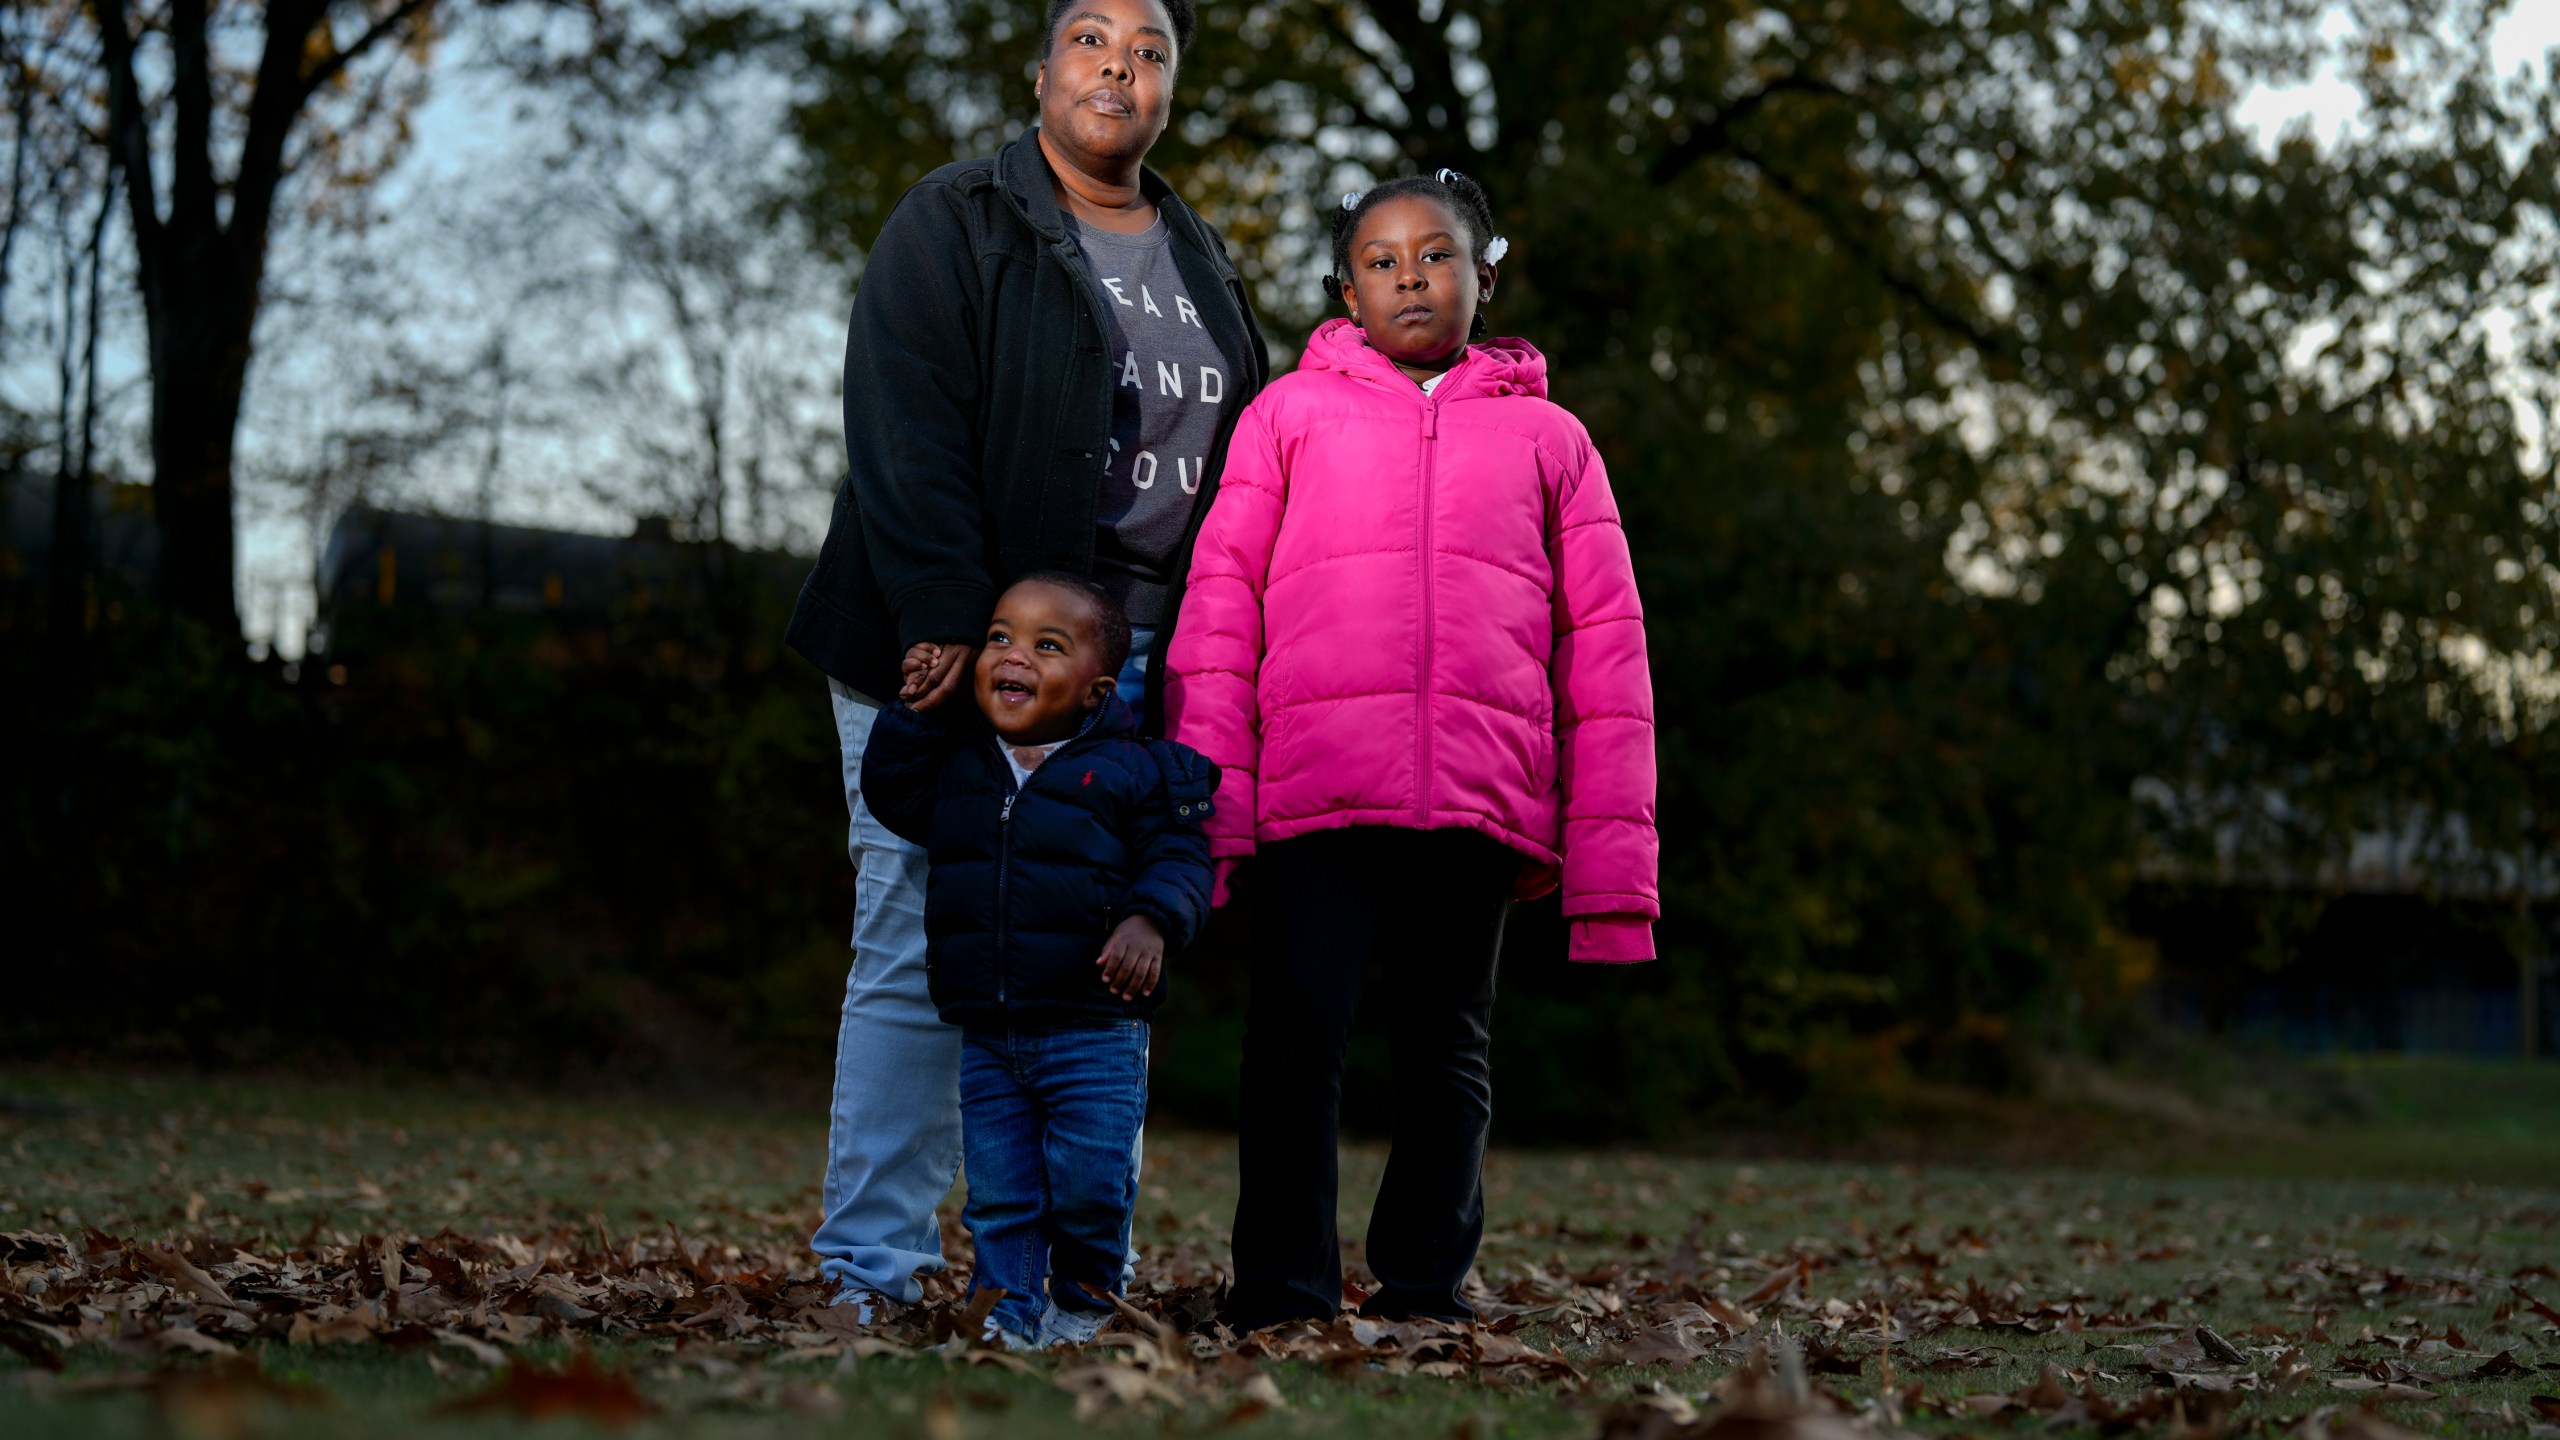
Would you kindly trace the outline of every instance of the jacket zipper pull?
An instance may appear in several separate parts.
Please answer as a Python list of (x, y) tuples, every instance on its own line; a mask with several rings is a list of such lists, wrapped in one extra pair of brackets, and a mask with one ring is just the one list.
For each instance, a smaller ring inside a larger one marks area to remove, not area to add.
[(1432, 398), (1425, 396), (1424, 439), (1431, 440), (1436, 438), (1437, 407)]
[(1000, 824), (1009, 823), (1010, 814), (1018, 798), (1018, 792), (1006, 795), (1000, 810)]

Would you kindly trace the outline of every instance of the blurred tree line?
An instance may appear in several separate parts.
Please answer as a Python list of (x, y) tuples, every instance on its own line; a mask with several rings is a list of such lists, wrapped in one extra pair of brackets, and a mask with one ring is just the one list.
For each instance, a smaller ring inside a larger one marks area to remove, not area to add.
[[(1275, 0), (1206, 4), (1156, 164), (1224, 230), (1280, 337), (1320, 320), (1325, 206), (1381, 176), (1449, 163), (1483, 179), (1513, 245), (1494, 325), (1537, 341), (1612, 465), (1648, 602), (1663, 750), (1666, 963), (1638, 973), (1567, 970), (1548, 913), (1521, 914), (1501, 1012), (1505, 1122), (1520, 1134), (1672, 1133), (1735, 1104), (1872, 1097), (1916, 1077), (2017, 1086), (2036, 1051), (2126, 1044), (2154, 957), (2127, 922), (2142, 873), (2319, 886), (2360, 834), (2414, 834), (2428, 883), (2457, 895), (2559, 864), (2560, 508), (2552, 473), (2560, 90), (2551, 74), (2498, 74), (2487, 41), (2503, 5), (2281, 0), (1812, 0), (1774, 5), (1626, 0)], [(614, 1067), (647, 1055), (752, 1055), (816, 1071), (830, 1031), (846, 907), (831, 740), (812, 674), (762, 641), (723, 642), (720, 665), (545, 672), (522, 628), (495, 619), (419, 632), (393, 678), (285, 686), (144, 626), (102, 637), (97, 697), (66, 707), (23, 621), (9, 631), (9, 726), (83, 779), (75, 803), (24, 768), (8, 790), (12, 883), (40, 884), (54, 976), (117, 976), (111, 995), (17, 1021), (16, 1048), (156, 1034), (209, 1056), (240, 1047)], [(785, 520), (730, 521), (756, 485), (782, 510), (824, 487), (804, 416), (834, 357), (756, 348), (841, 284), (905, 186), (945, 160), (990, 151), (1027, 122), (1041, 7), (997, 0), (876, 0), (804, 10), (662, 2), (442, 12), (483, 28), (473, 63), (552, 107), (554, 144), (468, 226), (475, 298), (420, 340), (431, 297), (373, 306), (332, 456), (311, 496), (436, 456), (494, 477), (505, 445), (614, 457), (587, 477), (626, 503), (646, 488), (709, 546), (790, 539)], [(1218, 1115), (1240, 1007), (1229, 933), (1179, 973), (1159, 1060), (1169, 1104)], [(2257, 137), (2236, 118), (2242, 95), (2332, 66), (2366, 104), (2342, 141)], [(661, 319), (635, 342), (593, 319), (600, 295), (656, 295)]]

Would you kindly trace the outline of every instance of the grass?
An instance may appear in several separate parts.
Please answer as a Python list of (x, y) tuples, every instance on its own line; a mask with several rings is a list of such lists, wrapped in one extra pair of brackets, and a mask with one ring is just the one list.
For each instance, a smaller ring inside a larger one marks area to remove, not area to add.
[(2321, 1175), (2560, 1188), (2560, 1063), (2525, 1064), (2431, 1057), (2363, 1056), (2325, 1061), (2294, 1071), (2290, 1110), (2312, 1112), (2308, 1123), (2275, 1125), (2168, 1163), (2200, 1173), (2259, 1176)]
[[(2560, 1300), (2560, 1068), (2409, 1061), (2331, 1067), (2346, 1104), (2312, 1125), (2257, 1111), (2218, 1129), (2211, 1108), (2131, 1127), (2124, 1145), (2056, 1144), (2074, 1168), (1761, 1161), (1625, 1152), (1496, 1152), (1488, 1162), (1488, 1232), (1480, 1268), (1496, 1289), (1534, 1275), (1601, 1294), (1611, 1272), (1693, 1271), (1700, 1287), (1738, 1302), (1780, 1265), (1803, 1265), (1803, 1291), (1759, 1305), (1765, 1323), (1842, 1351), (1858, 1372), (1817, 1378), (1858, 1404), (1881, 1390), (1869, 1316), (1888, 1308), (1915, 1315), (1971, 1284), (2026, 1311), (2044, 1303), (2212, 1326), (2242, 1346), (2299, 1347), (2315, 1372), (2295, 1393), (2247, 1397), (2229, 1423), (2292, 1418), (2363, 1397), (2333, 1388), (2341, 1360), (2465, 1372), (2492, 1353), (2560, 1371), (2560, 1330), (2520, 1306), (2511, 1284)], [(823, 1116), (505, 1095), (458, 1085), (377, 1087), (153, 1075), (0, 1070), (0, 1231), (99, 1232), (143, 1241), (210, 1235), (255, 1251), (382, 1234), (677, 1234), (750, 1247), (797, 1246), (814, 1223)], [(660, 1412), (634, 1433), (694, 1436), (1168, 1434), (1589, 1437), (1607, 1408), (1644, 1388), (1697, 1399), (1732, 1366), (1727, 1357), (1681, 1367), (1608, 1365), (1602, 1330), (1536, 1323), (1522, 1337), (1580, 1358), (1583, 1384), (1492, 1388), (1468, 1380), (1262, 1359), (1286, 1406), (1262, 1414), (1217, 1403), (1107, 1411), (1082, 1422), (1047, 1361), (1028, 1374), (926, 1354), (808, 1364), (775, 1352), (650, 1340), (601, 1343), (597, 1361), (634, 1374)], [(199, 1383), (211, 1363), (87, 1346), (52, 1376), (0, 1352), (0, 1429), (11, 1435), (496, 1435), (587, 1424), (439, 1412), (490, 1384), (486, 1373), (428, 1350), (270, 1345), (258, 1357), (273, 1386)], [(2144, 1388), (2136, 1347), (2162, 1332), (2029, 1333), (1977, 1314), (1973, 1324), (1917, 1325), (1891, 1352), (1900, 1379), (1936, 1396), (2018, 1392), (2051, 1366), (2121, 1375), (2120, 1398)], [(1233, 1200), (1233, 1142), (1215, 1135), (1151, 1131), (1139, 1238), (1220, 1256)], [(2435, 1398), (2389, 1404), (2392, 1421), (2423, 1433), (2520, 1433), (2560, 1374), (2532, 1369), (2518, 1378), (2434, 1384)], [(1356, 1237), (1383, 1155), (1357, 1146), (1345, 1160), (1346, 1236)], [(1914, 1431), (1982, 1430), (1999, 1422), (1911, 1412)], [(2086, 1128), (2095, 1110), (2063, 1108), (2037, 1122)], [(545, 1340), (529, 1352), (556, 1363), (569, 1351)]]

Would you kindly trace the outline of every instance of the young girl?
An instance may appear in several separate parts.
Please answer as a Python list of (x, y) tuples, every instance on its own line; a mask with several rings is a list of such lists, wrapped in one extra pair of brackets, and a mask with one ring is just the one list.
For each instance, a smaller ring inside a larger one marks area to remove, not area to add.
[(1334, 288), (1351, 313), (1315, 332), (1296, 372), (1268, 387), (1241, 416), (1216, 501), (1202, 527), (1168, 663), (1171, 732), (1225, 771), (1209, 831), (1221, 883), (1250, 856), (1257, 923), (1242, 1082), (1242, 1195), (1234, 1225), (1230, 1320), (1243, 1329), (1337, 1315), (1343, 1294), (1336, 1228), (1336, 1139), (1342, 1056), (1365, 970), (1377, 961), (1386, 993), (1395, 1088), (1393, 1148), (1369, 1229), (1367, 1258), (1381, 1285), (1362, 1308), (1386, 1317), (1472, 1318), (1461, 1290), (1482, 1236), (1482, 1156), (1490, 1117), (1489, 1020), (1506, 905), (1561, 885), (1574, 960), (1647, 961), (1658, 907), (1652, 707), (1641, 613), (1624, 534), (1599, 458), (1582, 424), (1548, 400), (1543, 357), (1516, 338), (1476, 342), (1504, 249), (1479, 186), (1445, 169), (1346, 197), (1333, 225)]

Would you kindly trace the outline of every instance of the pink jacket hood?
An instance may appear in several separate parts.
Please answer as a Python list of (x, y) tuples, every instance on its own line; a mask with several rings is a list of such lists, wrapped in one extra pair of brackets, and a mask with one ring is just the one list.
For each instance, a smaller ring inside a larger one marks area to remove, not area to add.
[(1223, 872), (1263, 844), (1338, 826), (1467, 827), (1498, 839), (1524, 856), (1523, 895), (1561, 886), (1576, 960), (1649, 960), (1659, 911), (1652, 700), (1639, 601), (1622, 524), (1600, 459), (1581, 423), (1547, 398), (1545, 358), (1518, 338), (1477, 343), (1426, 395), (1344, 320), (1334, 320), (1312, 335), (1297, 371), (1271, 384), (1240, 417), (1216, 500), (1203, 524), (1168, 662), (1166, 700), (1172, 735), (1218, 762), (1225, 775), (1209, 830)]
[[(1451, 369), (1433, 392), (1434, 398), (1449, 400), (1462, 393), (1474, 396), (1524, 396), (1540, 400), (1549, 398), (1546, 358), (1527, 340), (1514, 337), (1496, 337), (1472, 344), (1459, 365)], [(1413, 385), (1384, 355), (1368, 346), (1362, 331), (1348, 319), (1337, 318), (1324, 323), (1313, 333), (1301, 358), (1297, 372), (1325, 371), (1407, 386)], [(1557, 413), (1578, 426), (1560, 407)]]

